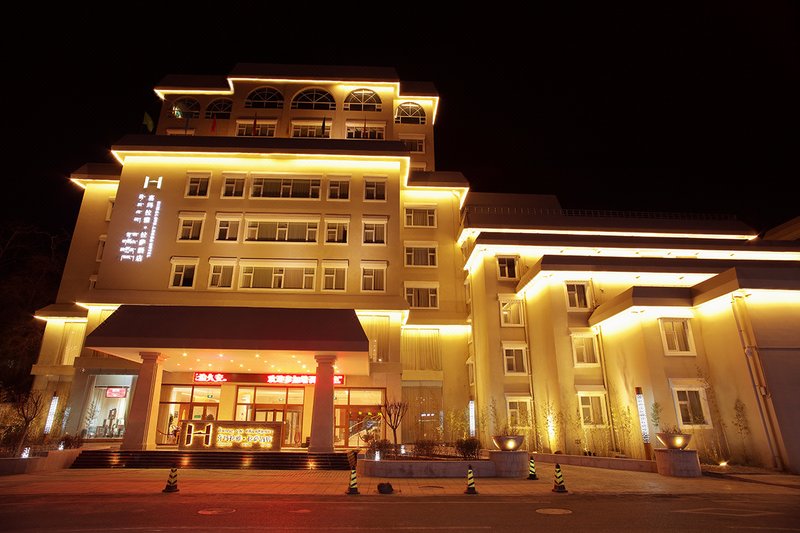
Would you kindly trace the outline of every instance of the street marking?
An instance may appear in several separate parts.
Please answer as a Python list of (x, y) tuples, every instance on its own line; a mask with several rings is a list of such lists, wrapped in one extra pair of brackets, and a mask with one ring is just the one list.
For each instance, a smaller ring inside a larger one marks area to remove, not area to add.
[(561, 515), (572, 514), (571, 510), (559, 508), (541, 508), (534, 511), (537, 513), (548, 515)]
[(197, 510), (197, 514), (204, 515), (213, 515), (230, 514), (235, 512), (235, 509), (227, 508), (210, 508), (206, 509)]
[(674, 510), (671, 512), (680, 513), (687, 513), (706, 514), (723, 516), (744, 517), (749, 517), (771, 515), (778, 515), (783, 513), (776, 512), (740, 509), (718, 508), (708, 507), (710, 508), (704, 508), (680, 510)]

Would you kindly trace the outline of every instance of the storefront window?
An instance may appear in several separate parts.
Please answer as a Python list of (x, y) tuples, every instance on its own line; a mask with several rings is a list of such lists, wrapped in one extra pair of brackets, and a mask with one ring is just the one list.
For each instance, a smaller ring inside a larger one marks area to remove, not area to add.
[(131, 392), (132, 376), (109, 376), (95, 376), (88, 405), (82, 421), (83, 436), (87, 439), (121, 439), (124, 435)]
[(221, 386), (163, 385), (161, 391), (156, 438), (157, 444), (176, 444), (181, 421), (188, 420), (217, 420), (218, 414)]
[(355, 389), (335, 388), (334, 393), (335, 412), (334, 429), (334, 444), (338, 446), (355, 447), (366, 446), (373, 439), (380, 439), (385, 437), (385, 430), (381, 413), (386, 389)]
[(300, 446), (302, 437), (302, 419), (304, 396), (304, 388), (239, 386), (237, 390), (237, 404), (235, 410), (235, 420), (242, 421), (283, 422), (283, 446)]

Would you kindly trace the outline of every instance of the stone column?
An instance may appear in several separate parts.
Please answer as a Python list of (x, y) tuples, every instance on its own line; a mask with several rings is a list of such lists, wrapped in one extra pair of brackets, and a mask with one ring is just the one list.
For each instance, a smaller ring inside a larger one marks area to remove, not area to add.
[(317, 364), (312, 416), (310, 441), (308, 451), (314, 453), (332, 452), (334, 435), (334, 388), (333, 384), (334, 372), (333, 365), (337, 357), (333, 355), (319, 355), (315, 357)]
[(157, 352), (140, 352), (142, 361), (126, 424), (125, 433), (121, 447), (122, 450), (140, 450), (155, 449), (155, 432), (157, 420), (157, 414), (163, 370), (161, 364), (167, 357)]

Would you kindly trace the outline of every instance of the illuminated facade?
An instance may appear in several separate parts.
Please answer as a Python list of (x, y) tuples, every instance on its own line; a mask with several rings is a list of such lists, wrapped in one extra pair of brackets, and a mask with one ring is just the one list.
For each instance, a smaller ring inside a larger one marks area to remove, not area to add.
[(391, 69), (239, 65), (226, 77), (167, 77), (155, 90), (164, 102), (155, 135), (128, 135), (111, 148), (120, 165), (87, 165), (72, 175), (85, 192), (57, 302), (38, 313), (47, 323), (34, 385), (58, 396), (65, 430), (92, 438), (120, 439), (124, 449), (147, 449), (178, 444), (180, 425), (203, 420), (282, 423), (282, 447), (310, 444), (310, 451), (362, 445), (368, 432), (386, 433), (377, 415), (384, 400), (406, 400), (411, 408), (401, 427), (402, 441), (457, 438), (472, 431), (486, 442), (505, 422), (526, 434), (529, 449), (644, 457), (643, 432), (656, 432), (650, 412), (656, 403), (661, 407), (661, 427), (675, 425), (689, 432), (705, 456), (797, 468), (800, 432), (790, 409), (799, 407), (784, 379), (798, 374), (800, 347), (800, 247), (797, 242), (760, 240), (753, 230), (734, 220), (562, 210), (555, 197), (474, 193), (460, 173), (435, 171), (433, 135), (439, 98), (431, 85), (401, 82)]

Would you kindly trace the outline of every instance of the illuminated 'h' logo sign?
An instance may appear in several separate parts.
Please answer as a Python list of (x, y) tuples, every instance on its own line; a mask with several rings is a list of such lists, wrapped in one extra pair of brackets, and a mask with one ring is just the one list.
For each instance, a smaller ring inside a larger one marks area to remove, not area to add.
[(155, 185), (157, 189), (161, 189), (162, 181), (163, 180), (163, 176), (159, 176), (156, 180), (152, 179), (148, 176), (146, 176), (144, 180), (144, 183), (143, 188), (146, 189), (152, 184), (154, 184)]
[(203, 442), (205, 446), (210, 446), (211, 442), (212, 432), (212, 424), (206, 424), (204, 429), (199, 429), (195, 430), (195, 424), (187, 424), (187, 432), (186, 430), (184, 445), (188, 447), (192, 444), (195, 435), (202, 436), (203, 438)]

